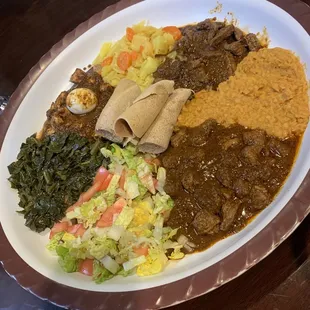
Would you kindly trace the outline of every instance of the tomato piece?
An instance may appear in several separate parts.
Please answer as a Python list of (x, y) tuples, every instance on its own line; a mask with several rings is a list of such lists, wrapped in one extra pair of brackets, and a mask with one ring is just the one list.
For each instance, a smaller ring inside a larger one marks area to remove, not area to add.
[(157, 189), (158, 181), (157, 179), (153, 178), (153, 180), (154, 188)]
[(112, 178), (113, 178), (113, 174), (109, 174), (106, 178), (105, 181), (100, 184), (99, 191), (106, 190), (108, 187)]
[(101, 65), (104, 67), (105, 66), (107, 66), (111, 64), (113, 60), (113, 57), (111, 56), (107, 57), (103, 60), (103, 61)]
[(59, 232), (61, 232), (66, 231), (69, 225), (69, 223), (65, 221), (66, 222), (63, 222), (55, 223), (53, 227), (52, 227), (50, 232), (49, 239), (50, 239), (56, 234)]
[(78, 271), (83, 274), (88, 276), (92, 276), (93, 274), (93, 259), (84, 259), (79, 265)]
[(120, 189), (124, 190), (124, 188), (126, 177), (126, 172), (124, 168), (123, 170), (119, 181), (119, 185)]
[(137, 60), (140, 54), (138, 52), (134, 51), (132, 51), (131, 54), (132, 61), (133, 61)]
[(117, 60), (117, 64), (120, 69), (124, 71), (125, 71), (131, 66), (132, 62), (131, 54), (128, 52), (121, 52), (118, 57)]
[(84, 234), (86, 230), (82, 224), (80, 224), (80, 225), (76, 232), (74, 233), (75, 237), (80, 237), (78, 236), (82, 237)]
[(122, 210), (127, 203), (125, 199), (123, 198), (119, 198), (116, 202), (103, 213), (100, 219), (97, 223), (96, 226), (101, 228), (104, 227), (108, 227), (112, 226), (113, 222), (114, 216), (120, 214)]
[(180, 29), (175, 26), (168, 26), (163, 28), (163, 31), (171, 34), (175, 40), (179, 40), (182, 36), (182, 34), (180, 30)]
[(157, 158), (154, 158), (152, 161), (154, 165), (156, 165), (158, 167), (162, 166), (161, 165), (161, 161)]
[(100, 167), (98, 170), (93, 182), (93, 184), (98, 183), (96, 182), (102, 183), (106, 179), (109, 174), (109, 171), (103, 167)]
[(133, 249), (134, 253), (138, 255), (139, 256), (143, 256), (141, 255), (147, 256), (148, 254), (148, 250), (150, 249), (146, 246), (141, 246), (139, 247), (134, 247)]
[(71, 234), (75, 235), (75, 234), (82, 225), (83, 224), (76, 224), (71, 226), (70, 225), (67, 229), (67, 232)]
[(129, 27), (127, 27), (126, 30), (126, 38), (131, 42), (135, 33), (133, 29)]
[(99, 190), (100, 192), (101, 183), (98, 182), (96, 183), (88, 189), (85, 193), (81, 194), (80, 198), (82, 202), (83, 203), (89, 201)]

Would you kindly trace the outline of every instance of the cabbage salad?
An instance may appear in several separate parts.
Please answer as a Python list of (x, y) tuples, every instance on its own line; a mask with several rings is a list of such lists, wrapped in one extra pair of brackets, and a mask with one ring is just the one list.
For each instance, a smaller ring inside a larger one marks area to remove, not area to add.
[(102, 148), (101, 153), (111, 161), (107, 169), (101, 167), (98, 171), (92, 187), (86, 192), (82, 194), (77, 202), (67, 210), (65, 218), (51, 229), (50, 240), (47, 249), (57, 255), (59, 263), (63, 270), (69, 273), (77, 271), (89, 276), (97, 283), (101, 283), (117, 275), (127, 276), (133, 274), (140, 276), (147, 276), (159, 273), (164, 269), (170, 259), (180, 259), (184, 257), (181, 244), (171, 240), (178, 230), (163, 226), (174, 204), (170, 196), (165, 193), (164, 188), (166, 176), (166, 170), (160, 166), (160, 161), (150, 154), (144, 155), (136, 153), (136, 148), (132, 145), (122, 148), (115, 144), (108, 148)]

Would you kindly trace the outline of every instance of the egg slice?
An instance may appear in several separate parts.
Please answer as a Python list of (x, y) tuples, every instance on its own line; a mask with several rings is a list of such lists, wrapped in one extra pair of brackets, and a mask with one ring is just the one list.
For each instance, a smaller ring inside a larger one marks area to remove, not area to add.
[(84, 114), (94, 110), (98, 103), (98, 101), (96, 94), (91, 90), (86, 88), (76, 88), (69, 93), (66, 99), (66, 105), (69, 111), (73, 113), (74, 114)]

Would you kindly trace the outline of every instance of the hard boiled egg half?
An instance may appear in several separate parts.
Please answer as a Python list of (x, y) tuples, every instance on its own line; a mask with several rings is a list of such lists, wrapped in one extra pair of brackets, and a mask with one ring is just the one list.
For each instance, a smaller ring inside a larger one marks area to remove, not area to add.
[(93, 110), (97, 106), (98, 102), (97, 96), (96, 95), (92, 90), (85, 88), (76, 88), (69, 93), (66, 99), (66, 105), (69, 111), (73, 113), (74, 114), (85, 114)]

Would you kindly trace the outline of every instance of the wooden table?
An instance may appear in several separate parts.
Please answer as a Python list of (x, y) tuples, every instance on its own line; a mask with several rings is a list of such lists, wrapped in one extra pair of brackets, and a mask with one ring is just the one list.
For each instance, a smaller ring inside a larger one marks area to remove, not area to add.
[[(210, 293), (170, 309), (198, 309), (237, 310), (242, 309), (305, 310), (310, 308), (310, 219), (308, 216), (295, 232), (270, 255), (260, 263), (238, 278)], [(44, 54), (67, 33), (72, 30), (78, 25), (117, 0), (1, 0), (0, 8), (0, 95), (11, 95), (21, 80), (39, 59)], [(0, 309), (57, 309), (59, 308), (41, 300), (20, 288), (17, 283), (7, 275), (0, 266)], [(296, 11), (305, 8), (306, 4), (310, 5), (310, 0), (305, 0), (296, 6)], [(279, 4), (292, 1), (293, 0), (278, 0)], [(310, 32), (310, 26), (306, 30)]]

